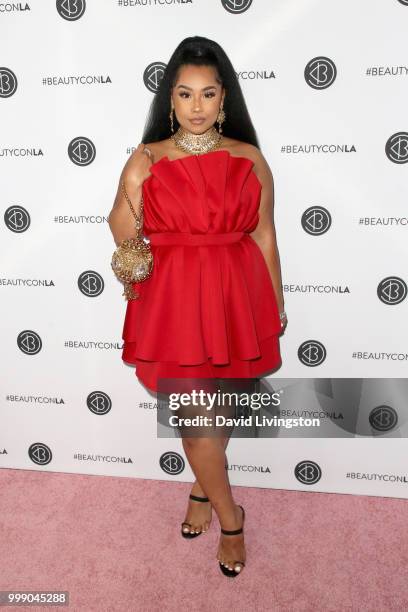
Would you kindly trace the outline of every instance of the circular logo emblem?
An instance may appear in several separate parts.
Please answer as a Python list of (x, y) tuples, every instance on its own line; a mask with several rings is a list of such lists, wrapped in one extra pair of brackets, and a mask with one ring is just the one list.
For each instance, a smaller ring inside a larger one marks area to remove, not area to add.
[(151, 92), (156, 93), (158, 91), (161, 79), (162, 79), (167, 65), (162, 62), (153, 62), (147, 66), (143, 74), (143, 80), (145, 85)]
[(294, 473), (297, 480), (303, 484), (308, 485), (312, 485), (316, 483), (320, 480), (322, 474), (320, 466), (316, 463), (312, 461), (305, 460), (298, 463), (295, 467)]
[(52, 458), (52, 454), (51, 450), (48, 446), (43, 443), (38, 443), (31, 444), (28, 450), (28, 454), (30, 459), (36, 464), (41, 466), (46, 465), (51, 462)]
[(385, 147), (386, 156), (393, 162), (399, 164), (403, 164), (408, 162), (408, 132), (398, 132), (390, 137), (387, 141)]
[(305, 211), (302, 216), (301, 221), (302, 228), (311, 235), (320, 235), (326, 233), (331, 226), (332, 220), (331, 216), (328, 210), (322, 207), (318, 206), (312, 206)]
[(21, 233), (26, 231), (30, 225), (30, 216), (27, 210), (23, 207), (14, 205), (7, 208), (4, 214), (4, 221), (7, 228), (12, 231), (16, 233)]
[(398, 0), (399, 2), (405, 6), (408, 6), (408, 0)]
[(12, 96), (15, 92), (17, 88), (17, 78), (13, 71), (5, 67), (0, 67), (0, 97), (5, 98)]
[(314, 367), (319, 365), (325, 360), (326, 356), (326, 350), (323, 344), (315, 340), (308, 340), (301, 344), (298, 350), (298, 357), (302, 364), (310, 367)]
[(86, 8), (86, 4), (85, 0), (57, 0), (56, 5), (57, 11), (61, 17), (69, 21), (74, 21), (80, 18), (84, 13)]
[(42, 342), (40, 336), (35, 332), (31, 330), (25, 330), (20, 332), (17, 338), (17, 345), (20, 350), (24, 353), (28, 355), (33, 355), (39, 353), (42, 347)]
[(83, 272), (78, 278), (78, 285), (79, 289), (82, 293), (88, 297), (97, 297), (103, 292), (104, 288), (104, 283), (103, 279), (100, 274), (94, 271), (89, 270)]
[(377, 288), (377, 295), (380, 300), (384, 303), (388, 305), (395, 305), (400, 303), (406, 298), (407, 294), (407, 285), (404, 280), (398, 277), (391, 276), (382, 280), (379, 284)]
[(398, 415), (395, 409), (387, 405), (382, 405), (375, 408), (370, 412), (369, 417), (369, 422), (372, 428), (378, 431), (384, 432), (389, 431), (393, 429), (397, 426), (398, 420)]
[(160, 458), (160, 466), (165, 473), (172, 475), (177, 475), (184, 470), (185, 464), (183, 457), (174, 451), (163, 453), (163, 455)]
[(107, 394), (103, 392), (99, 391), (94, 391), (88, 395), (87, 400), (87, 406), (89, 410), (93, 413), (97, 415), (104, 415), (108, 413), (112, 408), (112, 404), (111, 400)]
[(70, 142), (68, 146), (68, 155), (71, 161), (77, 165), (82, 166), (86, 166), (93, 162), (95, 158), (96, 154), (96, 150), (95, 146), (91, 140), (85, 137), (77, 137)]
[(332, 85), (336, 77), (337, 73), (336, 67), (333, 61), (326, 57), (316, 57), (309, 61), (305, 68), (304, 75), (307, 84), (314, 89), (324, 89)]
[(224, 9), (231, 13), (236, 14), (242, 13), (248, 10), (252, 3), (252, 0), (221, 0), (221, 3)]

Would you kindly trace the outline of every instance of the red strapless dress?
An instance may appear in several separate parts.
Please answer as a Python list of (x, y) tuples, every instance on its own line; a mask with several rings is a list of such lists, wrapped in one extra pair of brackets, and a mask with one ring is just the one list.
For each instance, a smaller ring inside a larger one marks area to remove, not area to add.
[(150, 241), (154, 262), (152, 274), (148, 279), (133, 285), (141, 297), (127, 302), (122, 338), (123, 342), (122, 361), (136, 366), (135, 374), (148, 389), (157, 391), (158, 378), (244, 378), (261, 377), (281, 364), (279, 337), (281, 327), (276, 299), (268, 268), (261, 250), (249, 235), (258, 225), (260, 199), (262, 186), (253, 169), (253, 163), (249, 158), (233, 156), (226, 150), (216, 151), (169, 160), (166, 156), (150, 166), (151, 175), (143, 182), (144, 210), (144, 234)]

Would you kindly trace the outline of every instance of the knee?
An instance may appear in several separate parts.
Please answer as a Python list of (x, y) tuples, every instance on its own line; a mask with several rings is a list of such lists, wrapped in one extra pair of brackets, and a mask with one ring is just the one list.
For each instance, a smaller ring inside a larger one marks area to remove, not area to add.
[(186, 450), (205, 450), (223, 448), (223, 440), (219, 438), (193, 437), (183, 437), (182, 439), (183, 445)]

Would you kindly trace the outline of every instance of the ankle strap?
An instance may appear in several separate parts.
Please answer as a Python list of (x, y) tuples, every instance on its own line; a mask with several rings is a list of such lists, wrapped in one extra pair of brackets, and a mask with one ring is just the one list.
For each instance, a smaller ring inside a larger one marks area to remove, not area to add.
[(204, 502), (208, 502), (209, 500), (209, 498), (207, 497), (201, 497), (190, 494), (190, 499), (197, 501)]
[(243, 528), (241, 527), (240, 529), (234, 530), (226, 530), (221, 528), (221, 532), (225, 535), (238, 535), (243, 532)]

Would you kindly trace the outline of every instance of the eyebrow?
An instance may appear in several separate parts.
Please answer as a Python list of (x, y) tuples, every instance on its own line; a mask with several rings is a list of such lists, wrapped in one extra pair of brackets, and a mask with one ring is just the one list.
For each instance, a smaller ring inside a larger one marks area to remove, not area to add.
[[(184, 88), (192, 91), (192, 88), (185, 85), (178, 85), (177, 88)], [(208, 86), (203, 88), (202, 91), (205, 91), (210, 89), (214, 89), (216, 88), (215, 84), (214, 86)]]

